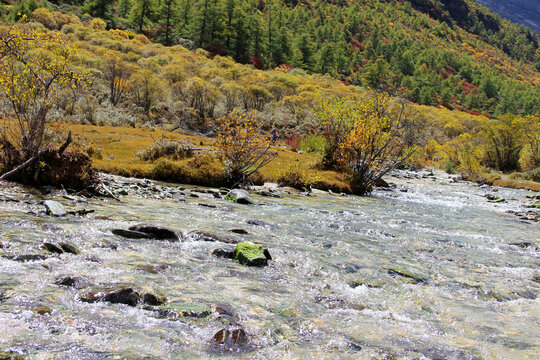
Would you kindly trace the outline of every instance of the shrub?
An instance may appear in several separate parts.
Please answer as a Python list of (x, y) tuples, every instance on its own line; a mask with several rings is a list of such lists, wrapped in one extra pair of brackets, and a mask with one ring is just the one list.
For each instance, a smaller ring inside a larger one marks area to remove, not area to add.
[(322, 182), (322, 179), (309, 171), (302, 169), (299, 164), (292, 164), (284, 170), (278, 178), (278, 182), (279, 186), (286, 186), (301, 190), (306, 190), (311, 189), (311, 187)]
[(54, 16), (49, 11), (47, 8), (39, 8), (35, 10), (34, 10), (32, 14), (32, 20), (33, 20), (42, 24), (47, 28), (50, 29), (55, 29), (57, 28), (57, 24)]
[(290, 150), (297, 152), (300, 148), (302, 140), (302, 138), (299, 134), (294, 131), (292, 131), (290, 136), (285, 139), (287, 146), (289, 146)]
[(269, 139), (260, 133), (260, 125), (254, 113), (243, 114), (234, 110), (226, 116), (219, 119), (219, 134), (216, 144), (225, 162), (227, 174), (232, 182), (247, 182), (250, 176), (277, 157), (277, 152), (271, 151), (271, 143)]
[(306, 137), (301, 141), (300, 149), (306, 153), (317, 153), (322, 154), (324, 150), (326, 142), (324, 137), (321, 135), (310, 135)]
[(97, 31), (101, 31), (106, 29), (106, 22), (103, 20), (99, 18), (94, 18), (89, 24), (90, 28), (91, 28)]
[(178, 160), (193, 156), (193, 145), (188, 139), (174, 140), (163, 137), (158, 141), (154, 141), (154, 143), (141, 152), (136, 155), (143, 161), (153, 161), (164, 157), (175, 160)]
[(414, 153), (415, 148), (411, 142), (417, 120), (408, 103), (401, 99), (395, 99), (385, 93), (373, 93), (363, 99), (357, 100), (350, 98), (320, 101), (318, 107), (318, 114), (327, 132), (327, 146), (325, 150), (325, 160), (337, 163), (339, 169), (349, 174), (351, 188), (354, 193), (362, 195), (371, 192), (372, 188), (386, 173), (399, 166)]

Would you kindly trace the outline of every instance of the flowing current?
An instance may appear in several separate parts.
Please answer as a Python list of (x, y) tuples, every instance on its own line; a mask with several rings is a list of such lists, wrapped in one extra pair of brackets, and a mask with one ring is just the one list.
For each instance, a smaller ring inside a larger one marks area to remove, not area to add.
[[(254, 205), (240, 205), (186, 188), (186, 200), (144, 198), (133, 193), (123, 196), (120, 203), (111, 199), (89, 199), (85, 202), (1, 184), (0, 196), (0, 351), (20, 355), (26, 359), (177, 359), (222, 358), (255, 359), (539, 359), (540, 351), (540, 224), (525, 220), (508, 212), (525, 212), (526, 196), (532, 193), (520, 190), (484, 188), (440, 175), (422, 179), (391, 178), (398, 186), (392, 191), (376, 190), (370, 198), (320, 193), (310, 195), (286, 194), (280, 199), (253, 195)], [(273, 259), (267, 267), (246, 267), (233, 260), (213, 256), (211, 251), (233, 245), (216, 242), (186, 240), (178, 242), (126, 239), (113, 235), (110, 229), (124, 229), (140, 223), (162, 226), (184, 234), (196, 229), (258, 243), (268, 249)], [(209, 309), (207, 317), (162, 317), (147, 307), (104, 302), (82, 303), (80, 295), (98, 286), (122, 284), (164, 296), (168, 303), (181, 304), (187, 310)], [(230, 352), (213, 344), (212, 338), (221, 328), (242, 327), (247, 335), (246, 343)], [(96, 211), (85, 216), (51, 217), (41, 213), (43, 199), (53, 199), (63, 204), (67, 210), (84, 208)], [(81, 254), (52, 254), (42, 250), (43, 242), (64, 241), (74, 244)], [(80, 276), (88, 280), (88, 286), (80, 289), (56, 285), (59, 276)], [(42, 254), (47, 257), (15, 262), (13, 255)], [(489, 202), (484, 195), (496, 190), (495, 195), (506, 200), (499, 203)], [(219, 306), (229, 309), (228, 321), (214, 310)], [(233, 234), (230, 229), (245, 229), (249, 234)], [(247, 224), (248, 219), (265, 223)], [(176, 189), (177, 185), (161, 184)]]

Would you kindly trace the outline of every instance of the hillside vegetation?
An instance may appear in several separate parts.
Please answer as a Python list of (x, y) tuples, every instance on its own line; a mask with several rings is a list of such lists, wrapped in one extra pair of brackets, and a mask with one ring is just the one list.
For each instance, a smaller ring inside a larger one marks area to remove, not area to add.
[(511, 23), (470, 0), (444, 1), (432, 0), (388, 1), (256, 0), (168, 0), (70, 1), (36, 2), (32, 0), (23, 0), (16, 3), (6, 17), (15, 20), (23, 13), (51, 29), (61, 29), (66, 22), (65, 16), (52, 15), (44, 10), (33, 11), (42, 6), (65, 13), (71, 12), (87, 23), (94, 17), (103, 18), (107, 29), (122, 29), (144, 34), (151, 40), (168, 46), (180, 44), (189, 49), (202, 48), (212, 55), (229, 56), (238, 62), (265, 69), (281, 66), (305, 70), (310, 73), (328, 74), (347, 83), (385, 89), (407, 88), (414, 102), (427, 105), (441, 104), (447, 107), (494, 115), (510, 113), (531, 114), (540, 112), (540, 90), (538, 36), (531, 30)]
[[(337, 29), (347, 23), (349, 11), (356, 9), (364, 25), (374, 21), (357, 7), (371, 11), (371, 17), (396, 15), (396, 23), (380, 21), (377, 39), (370, 33), (352, 52), (363, 64), (347, 75), (339, 66), (338, 47), (321, 56), (318, 39), (310, 39), (313, 63), (293, 62), (297, 47), (291, 45), (291, 63), (273, 62), (268, 35), (275, 34), (286, 37), (296, 44), (292, 27), (265, 33), (260, 62), (244, 59), (251, 64), (241, 64), (224, 49), (217, 51), (208, 44), (190, 49), (195, 43), (182, 38), (176, 26), (169, 38), (182, 44), (164, 46), (165, 39), (148, 30), (158, 23), (151, 21), (142, 23), (142, 34), (132, 30), (135, 17), (117, 17), (118, 7), (107, 7), (102, 19), (84, 14), (79, 17), (74, 14), (89, 10), (90, 2), (82, 7), (62, 5), (62, 9), (71, 8), (74, 13), (64, 13), (33, 5), (29, 2), (18, 3), (9, 8), (8, 15), (17, 10), (29, 11), (29, 17), (21, 27), (39, 32), (59, 33), (78, 49), (71, 64), (78, 72), (88, 74), (89, 85), (84, 89), (62, 89), (48, 115), (50, 120), (81, 124), (138, 127), (168, 130), (205, 137), (216, 135), (218, 119), (235, 110), (254, 111), (264, 133), (269, 135), (272, 128), (279, 129), (281, 143), (292, 150), (306, 153), (308, 164), (295, 169), (285, 166), (291, 161), (300, 161), (305, 157), (279, 152), (280, 165), (262, 173), (270, 180), (286, 177), (304, 178), (304, 183), (316, 183), (325, 178), (330, 186), (337, 173), (323, 171), (336, 169), (322, 167), (318, 159), (328, 157), (330, 135), (321, 121), (320, 99), (342, 98), (357, 101), (370, 96), (370, 87), (421, 103), (410, 107), (410, 115), (417, 127), (414, 136), (415, 155), (407, 160), (407, 165), (431, 165), (443, 167), (450, 172), (462, 172), (472, 179), (489, 180), (500, 178), (499, 174), (489, 175), (488, 171), (525, 172), (517, 177), (539, 181), (540, 159), (539, 76), (532, 62), (537, 56), (537, 40), (530, 32), (494, 17), (502, 28), (494, 37), (515, 32), (515, 36), (523, 36), (524, 53), (488, 44), (456, 20), (441, 23), (434, 18), (448, 16), (449, 12), (423, 14), (407, 4), (368, 2), (335, 3), (282, 3), (273, 14), (282, 14), (284, 25), (303, 12), (316, 13), (330, 6), (339, 11), (304, 19), (305, 27), (313, 20), (313, 34), (324, 28), (337, 35)], [(220, 166), (215, 157), (206, 157), (207, 164), (165, 156), (148, 159), (135, 154), (153, 143), (150, 137), (140, 142), (107, 139), (108, 127), (91, 129), (101, 135), (79, 139), (80, 148), (93, 157), (100, 169), (130, 175), (148, 176), (196, 183)], [(411, 40), (403, 42), (403, 54), (410, 53), (410, 76), (391, 70), (400, 63), (394, 62), (399, 50), (390, 51), (396, 43), (392, 34), (400, 34)], [(498, 119), (471, 109), (472, 98), (490, 102), (490, 108), (472, 108), (501, 115)], [(269, 21), (269, 8), (280, 4), (268, 2), (253, 15), (263, 21)], [(434, 30), (439, 26), (468, 44), (434, 36)], [(7, 97), (1, 97), (0, 117), (12, 118)], [(172, 175), (183, 167), (200, 168), (204, 174)], [(237, 12), (247, 6), (244, 2), (228, 1)], [(445, 85), (452, 93), (445, 107), (442, 99)], [(423, 91), (434, 94), (433, 101), (420, 101)], [(337, 59), (330, 68), (316, 68), (329, 59)], [(254, 43), (250, 33), (245, 35), (251, 55)], [(213, 141), (201, 140), (201, 148), (213, 147)], [(372, 59), (367, 55), (375, 49), (382, 54)], [(236, 44), (239, 32), (231, 34), (231, 43)], [(425, 55), (422, 59), (433, 63), (429, 65), (418, 60), (419, 53)], [(196, 2), (191, 10), (193, 15), (202, 2)], [(0, 33), (7, 34), (9, 25), (7, 21)], [(456, 61), (455, 67), (448, 68), (446, 61)], [(402, 14), (408, 14), (410, 23), (402, 20)], [(343, 56), (342, 60), (353, 61), (354, 56)], [(486, 9), (475, 7), (477, 15)], [(247, 21), (252, 16), (247, 13), (242, 18)], [(407, 83), (420, 85), (407, 89)], [(217, 6), (220, 1), (207, 1)], [(191, 38), (196, 39), (191, 25)], [(415, 37), (424, 34), (421, 42)]]

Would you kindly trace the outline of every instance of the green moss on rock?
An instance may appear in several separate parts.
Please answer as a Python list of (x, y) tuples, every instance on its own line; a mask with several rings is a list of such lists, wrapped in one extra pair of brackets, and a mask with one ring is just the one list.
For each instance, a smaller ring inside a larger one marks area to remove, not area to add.
[(249, 266), (266, 266), (268, 262), (268, 258), (265, 254), (265, 252), (261, 246), (248, 241), (237, 244), (233, 252), (233, 258), (241, 263), (241, 264)]

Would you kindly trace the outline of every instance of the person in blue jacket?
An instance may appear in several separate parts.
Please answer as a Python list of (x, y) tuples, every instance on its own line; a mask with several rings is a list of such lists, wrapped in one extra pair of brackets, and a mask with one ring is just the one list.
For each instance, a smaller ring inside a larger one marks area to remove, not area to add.
[(274, 128), (272, 131), (272, 144), (276, 145), (275, 144), (278, 137), (278, 134), (276, 129)]
[(276, 144), (277, 136), (277, 131), (276, 129), (272, 129), (272, 144), (274, 145)]

